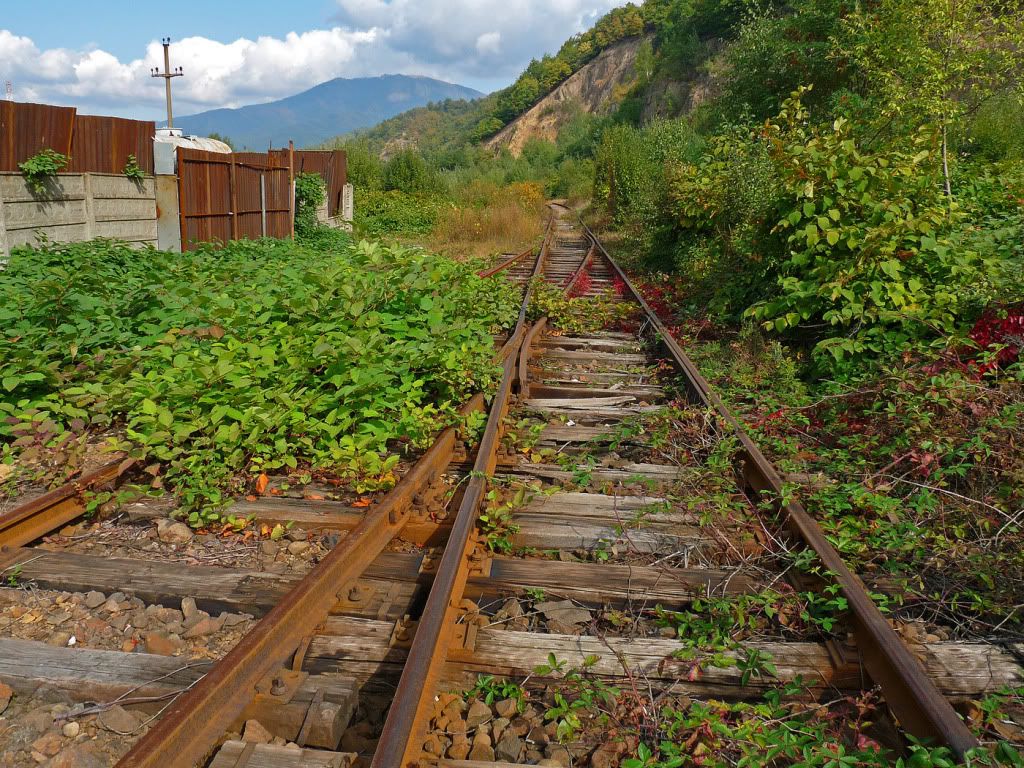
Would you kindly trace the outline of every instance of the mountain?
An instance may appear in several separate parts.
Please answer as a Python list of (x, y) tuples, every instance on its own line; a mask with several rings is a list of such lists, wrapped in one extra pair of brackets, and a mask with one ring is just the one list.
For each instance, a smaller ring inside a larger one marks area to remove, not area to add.
[(336, 78), (295, 95), (276, 101), (233, 109), (217, 109), (177, 118), (176, 125), (186, 133), (204, 136), (214, 133), (229, 137), (237, 149), (263, 150), (272, 144), (276, 147), (286, 146), (290, 138), (300, 148), (319, 144), (332, 136), (375, 125), (403, 112), (434, 102), (477, 99), (484, 94), (470, 88), (425, 77), (401, 75), (384, 75), (365, 78)]

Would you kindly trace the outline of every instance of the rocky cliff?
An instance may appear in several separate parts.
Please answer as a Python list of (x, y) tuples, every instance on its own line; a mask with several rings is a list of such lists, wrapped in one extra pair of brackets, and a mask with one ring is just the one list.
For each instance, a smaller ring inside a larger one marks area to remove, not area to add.
[(605, 50), (592, 61), (568, 78), (545, 97), (486, 142), (486, 146), (493, 148), (507, 147), (513, 155), (518, 156), (526, 142), (535, 138), (554, 141), (560, 128), (579, 110), (598, 115), (611, 111), (635, 80), (635, 63), (643, 38), (637, 37), (625, 40)]

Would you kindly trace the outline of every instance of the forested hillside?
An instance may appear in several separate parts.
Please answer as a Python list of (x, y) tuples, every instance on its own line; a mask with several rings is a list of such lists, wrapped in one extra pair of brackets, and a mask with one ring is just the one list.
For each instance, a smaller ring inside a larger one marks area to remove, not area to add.
[[(542, 184), (547, 195), (590, 201), (591, 214), (618, 231), (635, 266), (686, 275), (691, 302), (733, 321), (751, 320), (808, 346), (821, 372), (849, 361), (899, 353), (909, 343), (957, 334), (987, 305), (1020, 297), (1019, 241), (1024, 115), (1021, 105), (1022, 17), (1019, 3), (987, 2), (966, 6), (939, 0), (888, 0), (860, 7), (835, 0), (795, 0), (784, 7), (744, 0), (650, 0), (618, 9), (553, 55), (534, 62), (510, 88), (477, 102), (448, 102), (402, 115), (351, 143), (355, 179), (371, 190), (387, 186), (375, 155), (410, 149), (441, 192), (485, 181), (499, 188), (518, 181)], [(600, 118), (581, 108), (552, 142), (529, 141), (518, 159), (483, 149), (478, 143), (617, 40), (647, 31), (654, 42), (638, 55), (633, 82), (619, 91), (612, 114)]]

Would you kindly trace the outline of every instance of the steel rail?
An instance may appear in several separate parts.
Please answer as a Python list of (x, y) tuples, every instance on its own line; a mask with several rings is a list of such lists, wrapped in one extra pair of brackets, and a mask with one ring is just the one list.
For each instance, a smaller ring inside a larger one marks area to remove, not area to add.
[[(476, 524), (488, 482), (496, 467), (501, 426), (509, 405), (515, 370), (515, 361), (513, 356), (506, 360), (501, 382), (495, 396), (484, 433), (479, 445), (473, 469), (451, 529), (446, 546), (425, 605), (370, 768), (397, 768), (415, 763), (421, 755), (427, 717), (455, 629), (455, 622), (470, 569)], [(521, 343), (525, 333), (526, 318), (534, 280), (542, 271), (549, 244), (552, 228), (550, 220), (547, 232), (522, 304), (515, 334)]]
[(533, 247), (495, 266), (477, 273), (478, 277), (485, 278), (490, 277), (503, 271), (526, 256), (533, 253), (536, 248)]
[(77, 479), (27, 502), (0, 517), (0, 549), (23, 546), (44, 536), (83, 514), (87, 507), (82, 495), (83, 491), (117, 480), (136, 465), (136, 461), (122, 456)]
[[(779, 506), (789, 526), (817, 555), (839, 585), (849, 606), (857, 648), (870, 677), (881, 689), (889, 708), (906, 731), (919, 738), (927, 738), (947, 747), (962, 760), (967, 752), (979, 744), (950, 703), (937, 689), (918, 660), (909, 650), (869, 596), (862, 582), (845, 564), (816, 521), (799, 501), (793, 500)], [(686, 378), (692, 394), (707, 407), (712, 407), (732, 428), (742, 444), (742, 472), (745, 482), (758, 493), (770, 492), (783, 499), (783, 481), (774, 467), (701, 373), (633, 284), (586, 224), (581, 221), (583, 229), (644, 311), (662, 343)]]
[(529, 398), (530, 389), (529, 380), (529, 357), (531, 348), (536, 338), (546, 329), (548, 317), (543, 317), (536, 322), (527, 333), (519, 352), (518, 377), (518, 393), (521, 399)]
[(573, 273), (563, 287), (563, 292), (567, 295), (569, 295), (586, 270), (587, 266), (591, 263), (592, 258), (596, 251), (595, 245), (591, 245), (581, 263)]
[[(316, 627), (408, 521), (414, 497), (441, 476), (453, 459), (458, 437), (456, 428), (443, 429), (434, 443), (380, 503), (370, 508), (361, 522), (345, 536), (311, 572), (297, 584), (200, 681), (175, 701), (150, 731), (145, 734), (117, 764), (118, 768), (190, 768), (204, 759), (220, 737), (230, 728), (255, 696), (257, 687), (283, 666), (305, 638), (314, 633)], [(515, 329), (497, 356), (506, 374), (515, 363), (517, 352), (523, 338), (526, 298)], [(478, 393), (460, 410), (464, 414), (485, 409), (484, 396)], [(497, 398), (491, 412), (501, 404)]]

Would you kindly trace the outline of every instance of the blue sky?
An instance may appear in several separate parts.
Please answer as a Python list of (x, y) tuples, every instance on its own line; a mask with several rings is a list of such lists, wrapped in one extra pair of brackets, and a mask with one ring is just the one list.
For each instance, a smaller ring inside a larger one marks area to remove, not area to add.
[(178, 114), (270, 100), (294, 93), (334, 77), (353, 77), (392, 73), (421, 74), (488, 91), (507, 85), (532, 58), (556, 50), (565, 38), (584, 29), (621, 0), (296, 0), (290, 3), (267, 0), (167, 4), (118, 0), (41, 0), (15, 3), (8, 0), (0, 13), (0, 79), (13, 81), (15, 100), (75, 105), (87, 112), (153, 119), (162, 115), (162, 88), (149, 77), (149, 68), (163, 60), (158, 38), (172, 37), (172, 65), (182, 65), (187, 76), (174, 82)]

